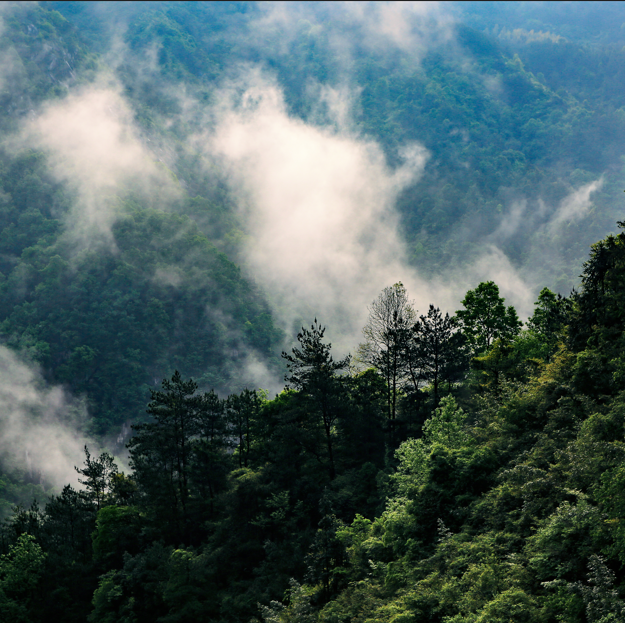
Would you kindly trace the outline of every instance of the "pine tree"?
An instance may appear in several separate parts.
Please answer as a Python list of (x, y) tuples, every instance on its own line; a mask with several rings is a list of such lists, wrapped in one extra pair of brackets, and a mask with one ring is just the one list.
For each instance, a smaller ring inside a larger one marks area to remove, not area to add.
[(330, 478), (334, 479), (336, 472), (334, 452), (334, 440), (335, 428), (340, 412), (340, 406), (343, 396), (343, 390), (338, 373), (347, 369), (350, 361), (350, 356), (335, 362), (331, 354), (331, 344), (323, 344), (325, 329), (319, 325), (316, 318), (309, 331), (303, 327), (297, 337), (301, 348), (293, 348), (292, 354), (282, 353), (282, 357), (286, 360), (288, 373), (285, 377), (289, 387), (298, 391), (308, 407), (314, 414), (322, 427), (325, 438)]

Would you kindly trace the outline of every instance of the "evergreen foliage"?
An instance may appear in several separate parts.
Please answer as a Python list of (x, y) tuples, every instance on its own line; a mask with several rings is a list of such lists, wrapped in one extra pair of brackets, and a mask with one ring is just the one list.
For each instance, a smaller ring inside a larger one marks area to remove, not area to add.
[[(129, 444), (133, 470), (129, 477), (118, 472), (110, 454), (93, 457), (85, 448), (84, 492), (67, 487), (44, 506), (17, 510), (3, 528), (4, 557), (0, 567), (3, 608), (21, 620), (51, 620), (66, 606), (65, 620), (100, 620), (381, 621), (619, 621), (624, 611), (622, 566), (625, 556), (622, 516), (624, 403), (618, 375), (622, 317), (619, 302), (624, 266), (620, 260), (625, 233), (595, 244), (584, 270), (582, 289), (568, 302), (543, 289), (527, 329), (508, 341), (497, 385), (473, 382), (483, 359), (501, 351), (502, 338), (495, 339), (482, 357), (474, 358), (469, 376), (437, 387), (431, 375), (418, 391), (431, 412), (417, 435), (400, 443), (387, 425), (386, 378), (374, 370), (347, 373), (348, 359), (335, 361), (318, 322), (299, 333), (299, 345), (286, 357), (290, 388), (272, 400), (248, 389), (222, 400), (213, 392), (197, 394), (197, 384), (176, 373), (153, 393), (147, 411), (151, 420), (138, 426)], [(438, 321), (450, 329), (452, 323), (433, 307), (414, 324)], [(520, 337), (540, 335), (548, 346), (540, 357)], [(503, 319), (517, 317), (494, 299)], [(475, 291), (495, 292), (493, 282), (482, 284)], [(22, 573), (18, 589), (11, 578)], [(527, 352), (538, 365), (527, 366)]]
[[(411, 139), (423, 142), (431, 154), (423, 176), (400, 196), (401, 225), (415, 262), (428, 273), (472, 259), (486, 240), (497, 240), (513, 263), (522, 264), (527, 249), (550, 251), (545, 266), (532, 267), (557, 290), (569, 291), (589, 242), (604, 235), (623, 205), (621, 148), (625, 134), (622, 33), (587, 10), (558, 31), (558, 8), (549, 4), (532, 23), (515, 4), (453, 7), (472, 27), (457, 23), (417, 61), (399, 48), (377, 52), (347, 10), (315, 6), (284, 41), (271, 27), (252, 37), (264, 8), (256, 3), (49, 3), (9, 3), (3, 10), (0, 52), (13, 63), (0, 77), (0, 132), (5, 143), (0, 158), (0, 337), (41, 368), (43, 377), (84, 398), (90, 413), (89, 431), (102, 438), (133, 422), (128, 474), (113, 455), (85, 450), (85, 464), (75, 467), (81, 487), (56, 490), (0, 458), (0, 621), (34, 622), (399, 623), (609, 623), (625, 618), (625, 233), (611, 234), (593, 245), (578, 288), (565, 298), (545, 286), (525, 327), (491, 280), (469, 290), (454, 317), (432, 305), (420, 316), (401, 282), (387, 287), (372, 304), (354, 369), (350, 356), (336, 360), (317, 319), (279, 359), (283, 336), (273, 321), (266, 297), (238, 265), (244, 227), (217, 175), (205, 172), (188, 139), (196, 129), (180, 115), (180, 99), (170, 94), (189, 88), (203, 102), (210, 101), (235, 64), (265, 62), (283, 90), (290, 115), (311, 123), (331, 123), (308, 97), (315, 84), (339, 86), (346, 70), (332, 44), (356, 27), (349, 68), (360, 97), (352, 132), (378, 140), (392, 166), (398, 163), (398, 147)], [(32, 109), (60, 100), (95, 79), (96, 69), (118, 79), (142, 136), (171, 150), (160, 171), (177, 190), (170, 206), (148, 200), (130, 184), (109, 197), (116, 215), (108, 245), (77, 245), (67, 231), (76, 193), (53, 175), (49, 154), (9, 147)], [(271, 399), (264, 390), (247, 388), (244, 373), (248, 353), (259, 355), (275, 373), (286, 368), (287, 388)], [(590, 211), (576, 219), (566, 212), (566, 196), (604, 175)], [(509, 234), (502, 205), (517, 204), (521, 223), (525, 204), (548, 202)], [(120, 33), (128, 52), (114, 68), (104, 69), (109, 42)]]

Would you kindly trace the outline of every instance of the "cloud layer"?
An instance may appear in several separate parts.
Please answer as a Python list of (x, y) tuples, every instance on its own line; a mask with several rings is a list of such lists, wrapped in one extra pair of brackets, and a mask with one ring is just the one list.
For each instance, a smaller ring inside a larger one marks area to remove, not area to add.
[(84, 458), (84, 445), (88, 444), (93, 452), (97, 446), (81, 429), (85, 416), (85, 411), (77, 401), (73, 400), (59, 387), (50, 387), (43, 380), (38, 371), (21, 359), (6, 347), (0, 346), (0, 429), (0, 456), (11, 465), (29, 472), (33, 478), (42, 477), (58, 489), (68, 483), (77, 484), (77, 475), (73, 467), (82, 465)]
[(256, 279), (263, 284), (284, 327), (291, 332), (293, 322), (303, 318), (308, 322), (315, 315), (353, 345), (359, 341), (359, 332), (366, 317), (368, 305), (384, 287), (400, 280), (414, 282), (422, 290), (427, 287), (406, 264), (404, 245), (398, 233), (394, 205), (397, 194), (418, 177), (427, 159), (427, 151), (417, 143), (406, 146), (401, 153), (403, 164), (395, 170), (390, 169), (377, 143), (333, 129), (309, 125), (288, 115), (279, 88), (256, 73), (245, 76), (246, 87), (238, 103), (224, 91), (222, 102), (228, 103), (219, 111), (217, 130), (206, 140), (206, 150), (226, 163), (230, 181), (251, 236), (245, 259)]
[(13, 148), (34, 148), (43, 150), (48, 154), (49, 167), (58, 180), (65, 183), (77, 195), (66, 221), (69, 232), (85, 244), (95, 240), (111, 240), (111, 227), (119, 213), (120, 198), (130, 192), (138, 193), (144, 203), (162, 205), (175, 200), (178, 190), (172, 180), (159, 169), (154, 156), (140, 139), (133, 122), (131, 109), (115, 88), (95, 86), (75, 93), (64, 99), (47, 106), (26, 126), (19, 139), (13, 142)]

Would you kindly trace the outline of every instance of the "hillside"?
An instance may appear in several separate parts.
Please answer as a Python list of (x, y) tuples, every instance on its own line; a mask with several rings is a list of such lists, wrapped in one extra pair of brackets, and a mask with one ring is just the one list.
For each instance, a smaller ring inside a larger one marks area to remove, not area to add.
[[(250, 389), (223, 399), (176, 373), (150, 394), (149, 422), (135, 427), (129, 446), (131, 472), (123, 473), (110, 454), (87, 455), (78, 470), (82, 490), (68, 485), (42, 507), (16, 510), (3, 527), (5, 550), (0, 569), (0, 608), (11, 620), (38, 621), (247, 621), (284, 622), (319, 621), (507, 621), (620, 621), (625, 613), (622, 591), (623, 366), (622, 321), (625, 233), (595, 243), (585, 265), (581, 290), (568, 300), (544, 288), (525, 330), (492, 281), (468, 291), (453, 319), (434, 308), (417, 318), (401, 283), (386, 289), (371, 308), (367, 342), (359, 358), (373, 367), (348, 375), (350, 359), (335, 359), (319, 323), (299, 331), (297, 347), (284, 355), (289, 387), (273, 399)], [(383, 308), (399, 310), (383, 327), (375, 319)]]
[[(618, 621), (622, 619), (622, 519), (621, 298), (624, 201), (625, 72), (625, 9), (613, 3), (383, 3), (7, 2), (0, 9), (0, 369), (0, 520), (0, 613), (15, 621), (444, 621)], [(384, 304), (400, 305), (391, 325)]]

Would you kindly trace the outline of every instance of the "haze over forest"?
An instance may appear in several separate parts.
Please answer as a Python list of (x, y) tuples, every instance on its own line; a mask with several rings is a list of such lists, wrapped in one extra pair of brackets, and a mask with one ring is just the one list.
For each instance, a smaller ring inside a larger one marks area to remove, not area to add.
[[(604, 239), (606, 258), (624, 243), (617, 229), (625, 209), (625, 4), (603, 2), (152, 2), (5, 2), (0, 5), (0, 515), (4, 522), (0, 568), (0, 615), (26, 621), (82, 621), (337, 621), (620, 621), (623, 552), (617, 486), (622, 477), (621, 364), (600, 327), (617, 328), (619, 285), (609, 294), (589, 289), (605, 268), (595, 242)], [(213, 414), (189, 432), (189, 466), (172, 468), (168, 502), (156, 491), (155, 435), (167, 401), (176, 391), (190, 413)], [(487, 599), (464, 604), (460, 596), (483, 581), (465, 575), (435, 604), (434, 560), (462, 559), (478, 541), (497, 562)], [(565, 505), (579, 510), (585, 547), (549, 563), (549, 544)], [(535, 507), (519, 492), (525, 515), (510, 519), (505, 474), (544, 470)], [(434, 322), (446, 336), (447, 359), (435, 373), (418, 345)], [(390, 348), (371, 327), (377, 305), (392, 299), (401, 303)], [(581, 477), (570, 465), (582, 443), (613, 444)], [(480, 296), (501, 313), (494, 333), (481, 333), (471, 315)], [(54, 549), (65, 537), (60, 507), (75, 510), (82, 531), (70, 553)], [(610, 578), (601, 608), (587, 596), (589, 563), (596, 577)], [(21, 594), (13, 574), (23, 553), (33, 570)], [(606, 417), (615, 431), (603, 439), (587, 421)], [(533, 409), (551, 418), (542, 430), (527, 413)], [(183, 558), (194, 570), (193, 582), (180, 579)], [(566, 394), (541, 394), (550, 383), (570, 389)], [(391, 374), (387, 358), (394, 347), (400, 362)], [(311, 390), (321, 367), (327, 384)], [(592, 527), (612, 523), (616, 537)], [(158, 583), (151, 597), (135, 587)], [(519, 569), (502, 571), (506, 555)], [(57, 586), (48, 570), (61, 568)]]

